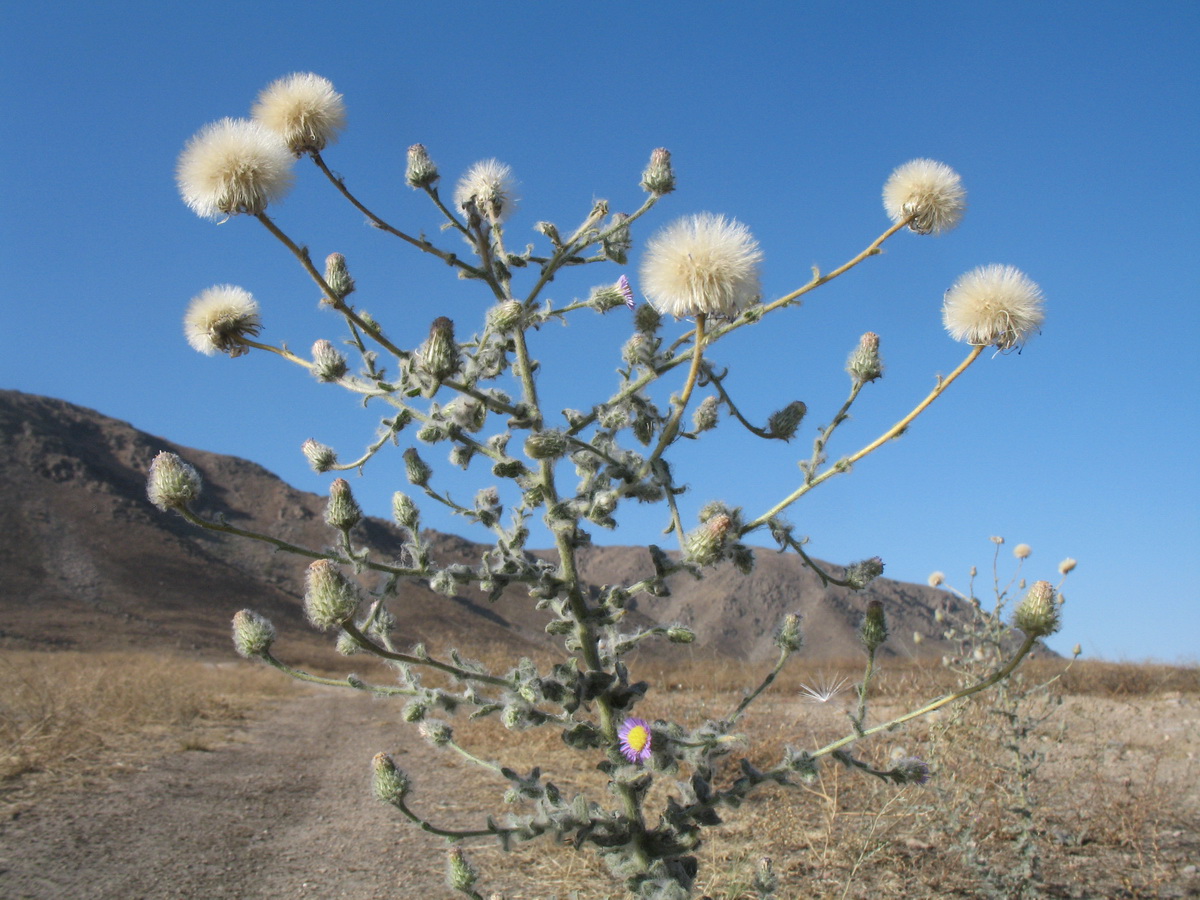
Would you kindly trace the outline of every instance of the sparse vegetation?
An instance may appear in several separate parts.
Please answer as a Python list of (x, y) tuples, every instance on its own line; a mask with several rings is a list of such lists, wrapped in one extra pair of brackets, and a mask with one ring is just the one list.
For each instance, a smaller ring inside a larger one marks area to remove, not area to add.
[(257, 668), (234, 662), (215, 663), (142, 652), (45, 652), (7, 651), (0, 658), (0, 801), (22, 803), (36, 793), (77, 786), (89, 779), (123, 769), (169, 751), (207, 749), (220, 740), (225, 729), (267, 699), (294, 693), (294, 687)]

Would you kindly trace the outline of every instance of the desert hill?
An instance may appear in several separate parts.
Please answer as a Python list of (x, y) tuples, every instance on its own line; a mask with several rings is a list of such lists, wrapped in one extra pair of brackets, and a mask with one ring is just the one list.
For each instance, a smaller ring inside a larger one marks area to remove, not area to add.
[[(0, 479), (5, 499), (0, 512), (0, 647), (97, 648), (144, 646), (230, 653), (229, 622), (233, 612), (248, 605), (275, 621), (284, 648), (289, 640), (309, 645), (315, 636), (301, 612), (305, 562), (261, 543), (213, 534), (154, 508), (145, 497), (145, 477), (151, 460), (161, 449), (176, 452), (199, 470), (205, 484), (200, 510), (307, 547), (323, 548), (331, 537), (322, 517), (326, 498), (295, 490), (254, 462), (178, 446), (96, 412), (60, 400), (0, 390)], [(746, 578), (728, 566), (716, 567), (701, 582), (684, 573), (672, 578), (669, 598), (638, 597), (634, 615), (647, 620), (687, 624), (699, 637), (686, 652), (754, 659), (773, 657), (772, 631), (786, 612), (801, 612), (809, 660), (843, 658), (859, 654), (856, 630), (868, 599), (884, 601), (894, 638), (883, 649), (895, 654), (940, 656), (947, 650), (933, 621), (934, 608), (948, 601), (945, 592), (880, 578), (862, 594), (823, 585), (798, 557), (762, 549), (754, 573)], [(494, 604), (470, 589), (451, 600), (415, 582), (403, 585), (393, 611), (400, 622), (399, 642), (425, 641), (440, 648), (470, 635), (469, 644), (503, 642), (523, 647), (548, 646), (553, 640), (542, 631), (547, 617), (516, 587)], [(581, 568), (587, 582), (598, 585), (639, 579), (652, 571), (648, 551), (641, 547), (591, 547), (582, 552)], [(438, 562), (476, 562), (484, 549), (456, 536), (428, 533)], [(390, 554), (398, 549), (399, 537), (390, 522), (371, 518), (357, 526), (356, 540)], [(926, 636), (919, 646), (911, 642), (914, 630)]]

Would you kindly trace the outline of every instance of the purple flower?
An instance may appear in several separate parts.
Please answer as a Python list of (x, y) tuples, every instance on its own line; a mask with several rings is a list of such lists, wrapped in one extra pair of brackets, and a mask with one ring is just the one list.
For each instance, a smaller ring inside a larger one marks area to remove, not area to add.
[(924, 785), (929, 781), (931, 774), (928, 764), (916, 757), (907, 757), (899, 761), (893, 770), (894, 775), (899, 783)]
[(627, 718), (620, 727), (618, 731), (621, 753), (632, 763), (640, 763), (648, 759), (651, 754), (652, 735), (648, 723), (640, 718)]
[(619, 278), (616, 284), (616, 288), (624, 298), (626, 306), (632, 311), (635, 307), (635, 302), (633, 292), (626, 275), (622, 274)]

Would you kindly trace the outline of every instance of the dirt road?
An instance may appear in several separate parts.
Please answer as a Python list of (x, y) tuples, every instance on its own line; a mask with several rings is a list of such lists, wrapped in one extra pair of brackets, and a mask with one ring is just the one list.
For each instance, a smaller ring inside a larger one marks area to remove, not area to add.
[[(369, 761), (375, 752), (390, 751), (413, 778), (418, 809), (438, 798), (437, 824), (452, 827), (478, 823), (456, 808), (455, 795), (473, 788), (484, 776), (464, 766), (454, 766), (451, 791), (433, 791), (434, 752), (409, 728), (400, 727), (372, 698), (326, 689), (298, 695), (254, 721), (235, 740), (209, 752), (181, 752), (85, 795), (59, 795), (0, 826), (0, 896), (9, 900), (150, 900), (154, 898), (347, 898), (351, 900), (455, 897), (443, 883), (445, 843), (405, 822), (397, 811), (370, 798)], [(475, 842), (480, 861), (500, 851)], [(487, 890), (504, 889), (502, 884), (488, 881)], [(509, 897), (522, 896), (519, 883)]]

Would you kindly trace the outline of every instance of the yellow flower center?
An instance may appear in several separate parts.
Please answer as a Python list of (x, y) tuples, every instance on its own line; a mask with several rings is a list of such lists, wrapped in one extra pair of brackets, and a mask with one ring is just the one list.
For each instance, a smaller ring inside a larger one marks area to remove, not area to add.
[(628, 732), (626, 740), (631, 749), (639, 753), (647, 746), (649, 739), (649, 731), (644, 727), (639, 725), (634, 727)]

